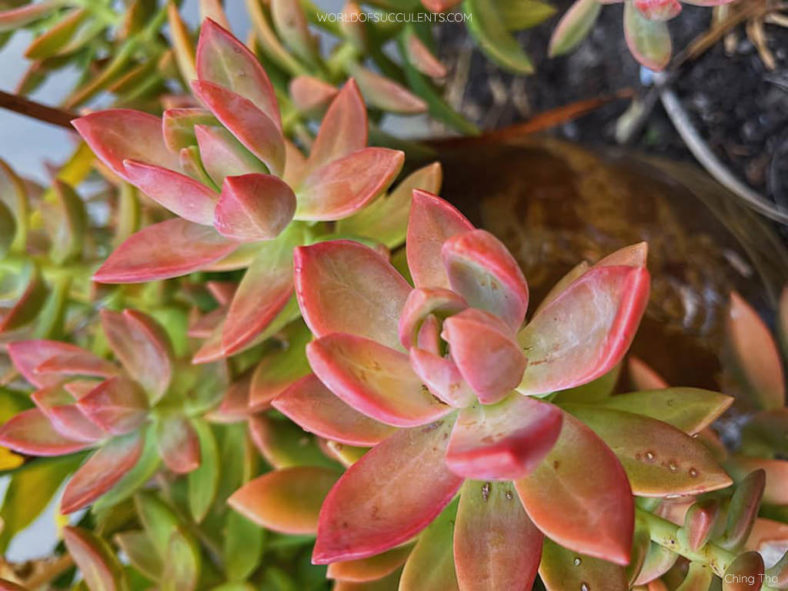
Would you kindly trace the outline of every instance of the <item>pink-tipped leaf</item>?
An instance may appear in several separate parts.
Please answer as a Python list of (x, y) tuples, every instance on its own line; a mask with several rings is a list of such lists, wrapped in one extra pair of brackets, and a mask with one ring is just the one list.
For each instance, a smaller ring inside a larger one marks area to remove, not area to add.
[(339, 240), (297, 248), (295, 252), (295, 284), (300, 307), (305, 320), (312, 331), (318, 337), (334, 332), (350, 333), (372, 339), (390, 347), (399, 347), (398, 332), (398, 321), (411, 288), (400, 274), (375, 250), (351, 241)]
[(90, 531), (80, 528), (70, 526), (63, 529), (63, 539), (69, 554), (73, 559), (84, 578), (84, 583), (88, 589), (100, 591), (123, 591), (128, 585), (122, 566), (106, 542)]
[(159, 453), (166, 466), (173, 472), (177, 474), (185, 474), (196, 470), (200, 465), (201, 458), (198, 434), (188, 419), (182, 416), (173, 416), (162, 419), (156, 426), (156, 437)]
[(451, 412), (452, 407), (436, 401), (412, 370), (407, 355), (368, 339), (344, 333), (334, 333), (317, 339), (307, 346), (307, 354), (312, 369), (321, 381), (342, 400), (360, 412), (374, 419), (393, 426), (410, 427), (429, 423)]
[(55, 429), (45, 414), (38, 407), (18, 413), (0, 427), (0, 445), (20, 453), (37, 456), (56, 456), (68, 454), (84, 449), (90, 445), (88, 442), (70, 439), (64, 436)]
[(320, 514), (317, 539), (312, 560), (317, 564), (362, 558), (380, 553), (401, 544), (425, 528), (451, 500), (463, 481), (447, 469), (443, 460), (451, 422), (445, 420), (437, 423), (413, 429), (402, 430), (375, 447), (347, 470), (325, 499)]
[(507, 399), (495, 405), (477, 405), (461, 410), (452, 432), (446, 457), (447, 467), (460, 476), (477, 480), (516, 480), (524, 477), (536, 468), (553, 447), (561, 431), (563, 413), (556, 406), (514, 393)]
[[(105, 362), (90, 352), (71, 344), (47, 340), (29, 340), (27, 341), (15, 341), (8, 344), (7, 350), (12, 362), (17, 370), (23, 375), (28, 382), (37, 387), (47, 387), (62, 381), (67, 366), (83, 368), (79, 373), (87, 375), (109, 376), (115, 367)], [(47, 363), (50, 359), (59, 360), (51, 365)], [(68, 359), (68, 364), (60, 363)]]
[(280, 234), (291, 220), (296, 208), (296, 198), (289, 186), (277, 177), (263, 174), (249, 174), (241, 176), (225, 177), (220, 198), (216, 208), (214, 225), (219, 232), (229, 238), (241, 241), (257, 241), (273, 239)]
[(433, 194), (420, 190), (414, 190), (408, 225), (406, 246), (408, 266), (416, 287), (450, 288), (449, 279), (441, 259), (441, 250), (444, 242), (453, 236), (473, 230), (472, 224), (457, 210), (447, 202)]
[(410, 351), (410, 360), (412, 369), (424, 383), (432, 394), (444, 403), (457, 408), (463, 408), (471, 404), (475, 398), (475, 393), (465, 380), (452, 359), (439, 356), (436, 352), (414, 347)]
[(267, 168), (230, 133), (222, 127), (205, 125), (196, 125), (194, 130), (202, 164), (210, 177), (217, 186), (221, 186), (226, 177), (237, 176), (254, 173), (265, 173)]
[(414, 346), (422, 324), (429, 315), (433, 314), (437, 317), (444, 318), (458, 313), (467, 308), (467, 303), (461, 296), (450, 290), (442, 289), (417, 288), (410, 292), (401, 314), (398, 325), (399, 340), (405, 349), (409, 349)]
[(118, 247), (114, 251), (94, 274), (93, 280), (102, 283), (134, 283), (165, 279), (179, 276), (199, 270), (225, 257), (237, 248), (237, 243), (222, 236), (212, 228), (179, 219), (172, 219), (144, 228), (130, 237)]
[(148, 412), (148, 400), (145, 393), (136, 382), (122, 376), (116, 376), (101, 383), (88, 394), (77, 402), (79, 409), (94, 423), (104, 430), (114, 435), (119, 435), (127, 433), (136, 429), (146, 420)]
[(325, 82), (321, 79), (305, 75), (299, 75), (292, 79), (289, 84), (289, 93), (295, 107), (304, 114), (312, 117), (321, 115), (328, 107), (339, 92), (337, 88), (332, 85)]
[(651, 20), (645, 17), (635, 6), (634, 0), (626, 0), (624, 8), (624, 31), (627, 44), (634, 57), (643, 65), (652, 70), (659, 71), (665, 68), (670, 61), (672, 46), (670, 35), (666, 23), (660, 20)]
[(649, 290), (649, 275), (645, 269), (630, 267), (594, 267), (575, 281), (539, 313), (517, 336), (530, 363), (517, 390), (524, 394), (541, 394), (581, 385), (599, 377), (611, 370), (621, 359), (630, 345), (647, 303)]
[(678, 15), (682, 10), (681, 5), (677, 0), (634, 0), (635, 7), (646, 19), (657, 21), (666, 21), (671, 19)]

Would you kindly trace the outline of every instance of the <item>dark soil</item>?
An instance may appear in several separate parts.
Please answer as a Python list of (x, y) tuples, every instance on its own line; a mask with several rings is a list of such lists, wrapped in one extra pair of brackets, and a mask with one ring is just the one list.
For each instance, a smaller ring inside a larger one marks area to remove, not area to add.
[[(701, 135), (717, 155), (737, 177), (768, 198), (788, 208), (788, 29), (766, 24), (768, 44), (776, 60), (776, 68), (769, 72), (741, 27), (735, 30), (738, 39), (735, 51), (729, 56), (720, 42), (696, 60), (685, 64), (672, 85)], [(550, 60), (545, 52), (557, 16), (538, 28), (519, 34), (538, 71), (531, 77), (514, 76), (502, 71), (475, 50), (462, 27), (446, 25), (440, 28), (440, 56), (453, 68), (449, 83), (449, 97), (466, 115), (487, 130), (524, 120), (534, 114), (579, 100), (609, 95), (628, 87), (644, 93), (640, 77), (646, 75), (627, 51), (622, 30), (622, 4), (606, 6), (589, 38), (573, 54)], [(629, 100), (618, 100), (591, 114), (561, 126), (551, 133), (586, 144), (615, 144), (615, 123), (629, 105)], [(634, 146), (647, 152), (682, 160), (693, 160), (658, 102), (634, 140)], [(683, 12), (670, 23), (675, 54), (709, 27), (711, 10), (685, 5)], [(570, 2), (559, 0), (554, 3), (562, 14)]]

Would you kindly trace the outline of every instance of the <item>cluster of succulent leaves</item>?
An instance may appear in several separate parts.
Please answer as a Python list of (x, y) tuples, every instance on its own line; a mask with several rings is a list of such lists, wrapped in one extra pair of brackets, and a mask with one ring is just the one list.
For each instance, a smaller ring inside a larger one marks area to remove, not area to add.
[[(728, 453), (709, 425), (729, 409), (733, 398), (704, 390), (670, 387), (642, 361), (628, 359), (629, 391), (617, 390), (620, 369), (649, 297), (646, 245), (634, 245), (572, 270), (530, 314), (527, 281), (506, 247), (440, 198), (441, 171), (437, 163), (402, 175), (403, 153), (368, 145), (367, 101), (377, 108), (357, 68), (339, 90), (313, 75), (278, 84), (283, 62), (264, 70), (255, 54), (213, 20), (205, 20), (194, 51), (183, 34), (174, 55), (193, 95), (168, 100), (161, 116), (128, 109), (99, 110), (75, 121), (83, 143), (46, 191), (0, 167), (3, 305), (0, 338), (5, 348), (0, 436), (9, 483), (1, 511), (3, 551), (64, 486), (58, 509), (71, 517), (54, 560), (19, 569), (0, 564), (3, 588), (174, 589), (310, 589), (493, 590), (530, 587), (538, 578), (547, 589), (705, 588), (768, 573), (771, 589), (788, 587), (785, 545), (788, 540), (785, 381), (779, 349), (759, 317), (739, 296), (732, 296), (729, 323), (731, 386), (743, 405), (741, 439)], [(305, 22), (292, 14), (279, 20), (290, 60), (308, 61), (312, 46), (299, 26), (284, 37), (284, 24)], [(255, 41), (270, 62), (271, 36)], [(782, 328), (788, 323), (788, 298), (783, 296)], [(222, 21), (217, 3), (202, 4)], [(82, 183), (95, 170), (104, 182)]]
[[(377, 118), (380, 113), (414, 114), (428, 111), (433, 118), (462, 133), (478, 133), (477, 128), (449, 106), (442, 97), (439, 84), (448, 71), (434, 55), (433, 22), (444, 22), (447, 14), (455, 15), (451, 22), (463, 22), (483, 53), (503, 68), (518, 74), (532, 74), (535, 68), (514, 33), (538, 25), (553, 15), (554, 7), (541, 0), (427, 0), (347, 2), (340, 16), (329, 14), (309, 0), (245, 0), (245, 5), (254, 32), (250, 43), (263, 61), (280, 95), (291, 95), (284, 103), (286, 130), (300, 125), (324, 105), (336, 85), (353, 76)], [(194, 34), (179, 15), (180, 0), (44, 0), (39, 1), (3, 0), (0, 4), (0, 47), (14, 32), (27, 27), (35, 34), (24, 55), (33, 62), (16, 90), (23, 95), (35, 91), (53, 72), (68, 69), (79, 73), (63, 104), (66, 108), (77, 108), (108, 92), (115, 104), (155, 109), (156, 101), (164, 97), (177, 104), (177, 97), (170, 96), (173, 82), (186, 89), (194, 74), (193, 50)], [(624, 33), (632, 55), (647, 67), (658, 70), (666, 66), (671, 54), (671, 44), (666, 22), (682, 10), (678, 0), (627, 0), (624, 4)], [(550, 56), (562, 55), (575, 48), (592, 29), (604, 0), (578, 0), (560, 19), (550, 43)], [(201, 18), (211, 18), (229, 28), (221, 0), (199, 0)], [(731, 0), (691, 0), (694, 5), (714, 6)], [(330, 43), (330, 53), (321, 52), (321, 44)]]

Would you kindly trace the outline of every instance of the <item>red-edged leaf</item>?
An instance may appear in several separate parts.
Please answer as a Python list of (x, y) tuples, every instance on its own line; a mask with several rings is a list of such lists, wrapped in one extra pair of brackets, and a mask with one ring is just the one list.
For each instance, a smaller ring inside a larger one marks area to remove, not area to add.
[(735, 292), (731, 294), (727, 323), (727, 334), (735, 364), (757, 406), (763, 409), (775, 409), (783, 407), (785, 400), (785, 377), (779, 350), (768, 329), (755, 310)]
[(736, 454), (726, 463), (726, 467), (737, 480), (741, 480), (749, 474), (762, 468), (766, 473), (766, 483), (763, 498), (763, 503), (775, 505), (788, 505), (788, 460), (749, 457)]
[(620, 460), (627, 474), (633, 493), (642, 496), (690, 495), (720, 489), (732, 484), (731, 480), (702, 443), (666, 423), (642, 415), (601, 407), (581, 405), (566, 405), (567, 410), (586, 424), (604, 441)]
[(36, 408), (23, 411), (14, 416), (0, 427), (0, 445), (20, 453), (38, 456), (57, 456), (76, 452), (88, 447), (89, 443), (68, 439), (55, 430), (50, 421), (42, 411)]
[(286, 468), (272, 471), (249, 482), (239, 489), (227, 500), (231, 507), (249, 519), (266, 528), (286, 534), (313, 534), (317, 532), (319, 511), (324, 499), (336, 482), (339, 476), (335, 470), (313, 466)]
[(264, 163), (273, 174), (282, 174), (285, 162), (285, 150), (282, 132), (277, 122), (246, 98), (223, 87), (209, 82), (196, 81), (191, 84), (194, 92), (220, 121), (247, 149)]
[(468, 309), (449, 318), (444, 322), (443, 337), (449, 343), (451, 356), (464, 379), (473, 388), (482, 404), (494, 403), (500, 400), (520, 383), (527, 362), (511, 331), (496, 317), (477, 309)]
[(222, 192), (215, 213), (215, 226), (218, 231), (229, 238), (241, 241), (256, 241), (273, 239), (280, 234), (292, 219), (296, 209), (296, 196), (286, 183), (277, 177), (258, 173), (240, 176), (226, 177), (222, 187)]
[(144, 388), (153, 402), (159, 400), (167, 390), (172, 376), (174, 355), (171, 343), (164, 330), (158, 323), (148, 316), (135, 310), (125, 310), (122, 314), (108, 310), (101, 310), (102, 328), (113, 352), (132, 378)]
[(295, 107), (305, 115), (314, 117), (322, 114), (338, 94), (338, 89), (332, 85), (312, 76), (300, 75), (292, 79), (289, 84), (289, 93)]
[(448, 276), (441, 260), (441, 250), (444, 242), (453, 236), (473, 230), (472, 224), (455, 208), (437, 196), (421, 190), (414, 190), (409, 219), (406, 244), (408, 267), (417, 287), (450, 287)]
[(440, 251), (453, 290), (463, 296), (470, 306), (483, 309), (501, 318), (514, 330), (519, 329), (524, 319), (528, 304), (528, 287), (520, 267), (502, 243), (491, 234), (483, 230), (475, 230), (448, 239)]
[(642, 64), (650, 69), (658, 71), (664, 69), (670, 60), (672, 49), (672, 44), (667, 24), (663, 21), (647, 19), (636, 7), (633, 0), (626, 0), (624, 8), (624, 29), (626, 42), (633, 56)]
[(602, 2), (595, 0), (576, 0), (562, 16), (551, 37), (549, 44), (549, 56), (553, 57), (563, 55), (569, 52), (584, 40), (592, 29), (600, 13)]
[(306, 171), (306, 158), (298, 147), (290, 141), (285, 139), (286, 160), (285, 169), (282, 178), (289, 186), (298, 186)]
[(306, 430), (322, 437), (352, 446), (372, 446), (382, 441), (394, 432), (394, 428), (369, 418), (348, 405), (326, 388), (313, 373), (299, 380), (272, 401), (272, 406)]
[(123, 161), (127, 174), (128, 180), (161, 205), (186, 220), (203, 225), (211, 225), (213, 221), (214, 211), (218, 197), (216, 193), (203, 184), (186, 175), (152, 164), (148, 164), (135, 160), (127, 159)]
[(645, 242), (640, 242), (622, 248), (604, 257), (597, 262), (594, 266), (622, 266), (645, 267), (647, 262), (648, 250), (648, 244)]
[(682, 9), (678, 0), (634, 0), (635, 6), (639, 12), (649, 20), (664, 21), (672, 19), (680, 13)]
[(516, 489), (531, 520), (548, 537), (568, 549), (623, 565), (628, 564), (634, 525), (634, 508), (632, 495), (625, 471), (616, 456), (593, 431), (571, 416), (565, 414), (560, 436), (553, 449), (539, 466), (528, 476), (515, 482)]
[(94, 442), (106, 436), (106, 432), (89, 420), (74, 403), (74, 397), (58, 386), (52, 386), (38, 390), (30, 395), (35, 404), (46, 416), (55, 430), (68, 439), (89, 443)]
[(475, 393), (463, 378), (455, 363), (451, 359), (442, 357), (430, 351), (413, 347), (410, 351), (410, 360), (412, 369), (420, 378), (428, 388), (432, 394), (445, 403), (458, 408), (464, 408), (473, 402), (475, 398)]
[(459, 313), (467, 307), (467, 302), (460, 296), (450, 290), (441, 289), (418, 288), (411, 291), (407, 299), (399, 320), (398, 327), (399, 339), (404, 349), (409, 349), (414, 345), (422, 323), (431, 314), (444, 318)]
[(84, 584), (88, 589), (98, 591), (121, 591), (127, 588), (127, 582), (121, 565), (106, 542), (91, 532), (84, 529), (69, 526), (63, 529), (63, 538), (68, 552), (78, 567), (84, 578)]
[(664, 389), (669, 387), (668, 382), (652, 368), (640, 359), (634, 356), (630, 356), (627, 363), (629, 378), (636, 390), (655, 390)]
[(534, 583), (541, 558), (543, 535), (534, 525), (525, 513), (511, 482), (484, 482), (469, 480), (462, 487), (454, 534), (454, 555), (460, 591), (500, 591), (506, 589), (530, 589)]
[(362, 149), (367, 146), (367, 111), (362, 97), (354, 80), (350, 79), (339, 92), (332, 102), (322, 121), (316, 138), (312, 146), (307, 163), (307, 171), (312, 172), (335, 160), (346, 157), (352, 153)]
[(422, 0), (422, 5), (428, 10), (432, 12), (439, 13), (444, 12), (450, 9), (459, 4), (461, 0)]
[(220, 186), (226, 177), (255, 173), (265, 173), (267, 168), (230, 133), (222, 127), (203, 125), (196, 125), (194, 131), (199, 148), (200, 158), (206, 172), (216, 184)]
[(121, 376), (117, 376), (104, 381), (84, 397), (77, 402), (79, 409), (94, 423), (111, 434), (117, 435), (124, 434), (136, 429), (146, 420), (148, 413), (148, 400), (144, 392), (136, 382)]
[(477, 480), (516, 480), (525, 476), (534, 470), (554, 446), (561, 430), (563, 414), (556, 406), (514, 393), (507, 399), (495, 405), (477, 405), (461, 410), (451, 436), (446, 457), (447, 467), (460, 476)]
[(317, 539), (313, 555), (313, 563), (320, 564), (362, 558), (383, 552), (404, 542), (426, 527), (452, 499), (462, 483), (461, 479), (447, 469), (443, 460), (451, 421), (445, 420), (434, 424), (413, 429), (402, 430), (375, 447), (347, 470), (328, 495), (321, 508)]
[(390, 112), (404, 114), (414, 114), (421, 113), (427, 110), (427, 104), (419, 97), (397, 82), (364, 67), (356, 64), (351, 71), (366, 101), (372, 106)]
[(225, 423), (231, 423), (241, 421), (247, 419), (250, 412), (249, 396), (251, 377), (251, 372), (247, 372), (232, 383), (227, 389), (219, 406), (206, 414), (207, 419), (214, 422)]
[(414, 34), (407, 34), (404, 46), (408, 59), (418, 71), (432, 78), (444, 78), (447, 74), (447, 69), (445, 65), (441, 63), (418, 36)]
[(196, 144), (195, 130), (196, 126), (213, 125), (218, 123), (211, 113), (201, 108), (171, 108), (164, 111), (162, 118), (162, 127), (163, 139), (169, 150), (178, 152)]
[(371, 340), (344, 333), (333, 333), (310, 343), (307, 347), (307, 354), (313, 371), (326, 386), (347, 404), (370, 417), (393, 426), (411, 427), (429, 423), (451, 412), (453, 408), (435, 400), (412, 370), (407, 355)]
[(173, 416), (161, 420), (156, 426), (156, 434), (158, 449), (162, 459), (169, 469), (178, 474), (184, 474), (199, 468), (201, 459), (199, 441), (197, 433), (189, 420), (181, 416)]
[(312, 340), (312, 334), (303, 322), (299, 320), (288, 325), (285, 330), (281, 332), (282, 347), (265, 355), (254, 370), (250, 386), (249, 401), (250, 409), (254, 411), (267, 408), (272, 400), (298, 380), (309, 374), (310, 370), (305, 350), (306, 344)]
[(338, 220), (352, 215), (386, 190), (399, 173), (404, 162), (404, 153), (386, 148), (363, 148), (312, 171), (302, 182), (298, 190), (298, 207), (296, 211), (296, 219), (307, 220)]
[(336, 332), (345, 332), (370, 338), (391, 347), (399, 347), (398, 336), (398, 321), (410, 289), (403, 277), (375, 250), (354, 242), (339, 240), (297, 248), (295, 252), (295, 284), (300, 307), (305, 320), (312, 331), (317, 337)]
[(237, 248), (237, 243), (226, 239), (211, 227), (204, 226), (179, 219), (173, 219), (146, 227), (131, 236), (114, 251), (94, 274), (94, 281), (105, 283), (132, 283), (158, 280), (180, 276), (203, 268), (229, 254)]
[(281, 128), (281, 123), (278, 105), (274, 91), (266, 73), (255, 55), (229, 32), (209, 18), (202, 23), (196, 55), (196, 66), (199, 79), (225, 87), (250, 101)]
[(649, 276), (646, 269), (620, 266), (610, 267), (594, 267), (575, 281), (540, 312), (517, 336), (530, 363), (518, 389), (522, 394), (539, 394), (566, 389), (586, 383), (607, 373), (619, 362), (629, 347), (647, 303), (649, 290)]
[(533, 313), (534, 318), (541, 312), (544, 307), (553, 301), (570, 285), (577, 279), (587, 272), (590, 267), (588, 263), (584, 261), (574, 267), (555, 284), (550, 290)]
[(295, 238), (286, 232), (275, 239), (261, 244), (258, 253), (242, 279), (227, 313), (227, 317), (222, 330), (221, 345), (224, 355), (230, 355), (241, 350), (262, 333), (283, 309), (292, 295), (293, 290), (292, 269), (292, 248)]
[(69, 481), (65, 488), (61, 502), (61, 511), (66, 514), (71, 513), (88, 505), (108, 491), (136, 465), (141, 456), (144, 445), (144, 437), (140, 432), (136, 432), (112, 439), (96, 451), (77, 471)]
[[(29, 383), (37, 387), (46, 387), (62, 381), (64, 375), (85, 375), (108, 376), (118, 372), (116, 368), (111, 364), (99, 358), (92, 353), (74, 345), (55, 341), (43, 340), (31, 340), (27, 341), (15, 341), (8, 344), (7, 350), (13, 364)], [(80, 368), (74, 373), (68, 373), (69, 368)], [(49, 360), (53, 360), (52, 364), (48, 364)]]
[(176, 171), (179, 167), (177, 154), (169, 151), (165, 145), (162, 133), (162, 122), (160, 118), (143, 112), (125, 109), (109, 109), (100, 111), (75, 119), (72, 123), (79, 133), (98, 157), (114, 172), (123, 179), (132, 182), (123, 163), (124, 160), (135, 160), (152, 163)]
[(355, 560), (331, 563), (328, 567), (327, 578), (360, 583), (376, 581), (392, 573), (405, 563), (412, 549), (412, 545), (404, 545), (374, 556)]

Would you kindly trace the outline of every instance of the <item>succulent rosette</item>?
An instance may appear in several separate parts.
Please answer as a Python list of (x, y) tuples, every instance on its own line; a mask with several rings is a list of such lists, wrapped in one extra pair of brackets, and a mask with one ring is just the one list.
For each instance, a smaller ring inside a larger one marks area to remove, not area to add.
[(8, 345), (8, 353), (16, 369), (35, 388), (30, 397), (35, 407), (18, 413), (0, 427), (0, 445), (30, 456), (58, 456), (94, 450), (66, 484), (61, 503), (61, 512), (70, 513), (90, 504), (100, 498), (107, 506), (131, 494), (157, 471), (162, 461), (174, 474), (186, 474), (200, 467), (199, 431), (208, 428), (200, 416), (216, 404), (225, 384), (226, 377), (221, 364), (194, 366), (175, 357), (172, 345), (162, 326), (150, 317), (135, 310), (116, 311), (102, 310), (101, 317), (104, 337), (119, 365), (72, 344), (46, 340), (15, 341)]
[[(518, 264), (502, 244), (489, 233), (477, 229), (448, 203), (429, 193), (416, 190), (410, 211), (406, 255), (413, 287), (380, 252), (357, 242), (338, 239), (296, 249), (294, 282), (304, 319), (316, 338), (305, 347), (312, 372), (273, 399), (272, 406), (304, 428), (332, 442), (349, 469), (341, 476), (330, 468), (296, 467), (275, 471), (250, 482), (229, 499), (232, 506), (268, 528), (289, 533), (318, 533), (312, 561), (329, 566), (329, 576), (350, 581), (389, 574), (404, 563), (400, 589), (446, 588), (477, 589), (529, 588), (540, 566), (549, 589), (568, 559), (582, 555), (588, 565), (610, 563), (611, 577), (626, 580), (622, 566), (630, 561), (635, 515), (633, 496), (693, 495), (729, 486), (731, 481), (706, 448), (687, 434), (698, 432), (726, 409), (731, 399), (704, 391), (681, 392), (698, 404), (700, 412), (681, 422), (665, 413), (664, 401), (679, 394), (644, 392), (610, 398), (610, 404), (591, 405), (574, 402), (580, 386), (604, 379), (625, 355), (647, 303), (649, 288), (645, 244), (616, 252), (592, 266), (580, 264), (555, 287), (527, 322), (528, 286)], [(448, 560), (429, 587), (420, 586), (425, 563)]]
[(196, 80), (191, 84), (200, 107), (167, 109), (161, 118), (133, 110), (111, 109), (90, 114), (75, 120), (74, 125), (99, 158), (117, 177), (131, 184), (178, 217), (145, 227), (122, 243), (95, 273), (94, 280), (104, 283), (133, 283), (174, 277), (200, 270), (226, 270), (249, 267), (228, 308), (226, 317), (196, 357), (197, 361), (208, 361), (241, 351), (270, 328), (273, 333), (297, 315), (292, 283), (292, 250), (327, 231), (324, 223), (351, 217), (387, 190), (403, 166), (403, 152), (367, 146), (367, 111), (356, 84), (350, 79), (331, 102), (307, 158), (285, 137), (276, 94), (262, 66), (252, 52), (216, 23), (207, 19), (202, 27), (196, 57)]

